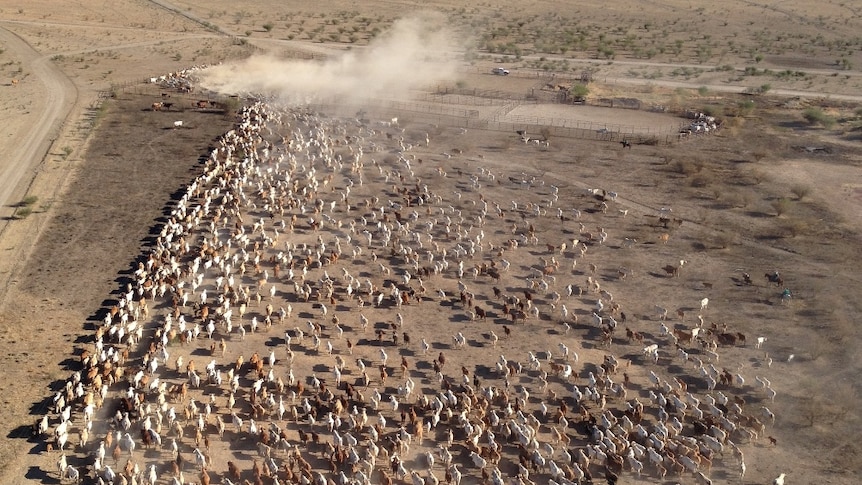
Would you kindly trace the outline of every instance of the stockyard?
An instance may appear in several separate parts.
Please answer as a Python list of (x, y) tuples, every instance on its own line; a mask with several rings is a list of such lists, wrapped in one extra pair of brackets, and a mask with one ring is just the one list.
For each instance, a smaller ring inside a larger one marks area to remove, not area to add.
[(0, 307), (3, 414), (0, 474), (2, 483), (409, 483), (681, 483), (858, 483), (860, 464), (858, 315), (860, 219), (859, 11), (847, 3), (727, 3), (717, 7), (677, 2), (601, 5), (534, 2), (528, 6), (501, 1), (472, 6), (445, 2), (303, 5), (263, 2), (121, 2), (58, 9), (47, 2), (11, 2), (0, 9), (4, 173)]

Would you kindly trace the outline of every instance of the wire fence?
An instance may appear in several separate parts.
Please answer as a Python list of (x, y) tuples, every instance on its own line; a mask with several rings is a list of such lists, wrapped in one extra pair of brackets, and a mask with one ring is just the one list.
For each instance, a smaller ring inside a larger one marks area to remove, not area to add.
[(613, 142), (627, 141), (633, 144), (658, 145), (669, 145), (679, 140), (678, 132), (671, 130), (648, 132), (640, 132), (632, 130), (626, 130), (619, 126), (612, 130), (596, 124), (583, 123), (565, 126), (541, 123), (542, 119), (530, 118), (527, 122), (508, 120), (466, 120), (464, 127), (512, 133), (523, 130), (545, 135), (549, 138), (558, 137)]
[[(661, 126), (649, 125), (627, 125), (559, 117), (548, 117), (512, 115), (512, 111), (522, 105), (544, 103), (560, 103), (560, 91), (532, 90), (526, 93), (518, 93), (470, 88), (439, 87), (435, 92), (419, 94), (414, 101), (405, 101), (381, 99), (358, 101), (338, 98), (316, 99), (309, 103), (315, 109), (338, 107), (360, 111), (370, 109), (396, 113), (410, 113), (413, 120), (458, 127), (506, 132), (525, 130), (531, 133), (544, 133), (549, 136), (615, 142), (627, 141), (636, 144), (671, 144), (695, 137), (683, 135), (690, 122), (683, 120)], [(153, 83), (151, 79), (112, 84), (111, 93), (123, 92), (165, 98), (188, 100), (182, 107), (194, 107), (200, 101), (223, 101), (225, 96), (207, 91), (198, 92), (159, 82)], [(632, 98), (619, 98), (622, 102), (614, 104), (605, 99), (588, 104), (609, 109), (633, 108)], [(296, 51), (284, 51), (283, 55), (296, 55), (313, 59), (313, 55)], [(489, 107), (482, 111), (468, 107)]]
[(509, 123), (524, 126), (539, 126), (595, 132), (601, 134), (610, 132), (619, 134), (623, 136), (665, 137), (674, 134), (678, 134), (684, 124), (671, 124), (660, 127), (648, 126), (625, 125), (592, 121), (576, 120), (565, 118), (548, 118), (512, 115), (497, 116), (492, 121)]
[(433, 102), (408, 102), (393, 100), (381, 99), (377, 99), (357, 101), (348, 99), (338, 98), (327, 98), (323, 99), (315, 99), (309, 104), (313, 107), (336, 107), (343, 109), (347, 107), (358, 111), (370, 109), (380, 109), (389, 111), (432, 114), (457, 118), (477, 118), (481, 113), (477, 110), (451, 107), (447, 105)]

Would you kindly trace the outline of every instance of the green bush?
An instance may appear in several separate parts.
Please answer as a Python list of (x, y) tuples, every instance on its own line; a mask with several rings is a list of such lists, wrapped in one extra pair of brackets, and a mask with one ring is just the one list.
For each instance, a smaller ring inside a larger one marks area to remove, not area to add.
[(21, 207), (17, 209), (16, 210), (14, 216), (17, 219), (21, 219), (25, 218), (30, 215), (33, 211), (32, 207), (27, 206), (29, 207)]
[(808, 123), (812, 125), (818, 124), (826, 128), (831, 128), (835, 124), (836, 120), (822, 111), (820, 108), (812, 107), (805, 110), (804, 109), (803, 116)]
[(589, 93), (589, 88), (585, 84), (575, 83), (571, 88), (569, 92), (571, 96), (576, 97), (586, 97)]

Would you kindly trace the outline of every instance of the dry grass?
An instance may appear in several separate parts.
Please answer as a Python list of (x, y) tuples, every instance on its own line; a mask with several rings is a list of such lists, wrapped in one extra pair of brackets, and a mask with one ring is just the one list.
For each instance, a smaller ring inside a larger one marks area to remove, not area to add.
[(793, 208), (793, 203), (788, 199), (783, 198), (779, 198), (770, 202), (770, 206), (773, 209), (776, 216), (779, 217), (786, 214), (787, 212)]
[(790, 189), (792, 194), (796, 196), (798, 202), (804, 198), (810, 194), (812, 189), (810, 185), (804, 184), (794, 184)]

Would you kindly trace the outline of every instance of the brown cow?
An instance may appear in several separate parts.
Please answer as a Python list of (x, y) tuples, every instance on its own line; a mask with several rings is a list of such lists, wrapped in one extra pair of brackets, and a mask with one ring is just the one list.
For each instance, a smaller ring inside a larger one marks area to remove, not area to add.
[(231, 461), (228, 461), (228, 477), (232, 480), (237, 482), (241, 480), (239, 468)]
[(719, 333), (717, 336), (717, 340), (719, 344), (726, 345), (735, 345), (737, 340), (737, 335), (732, 333), (728, 333)]
[(474, 307), (476, 314), (477, 318), (483, 319), (483, 321), (486, 317), (486, 311), (482, 308), (480, 306), (476, 306)]

